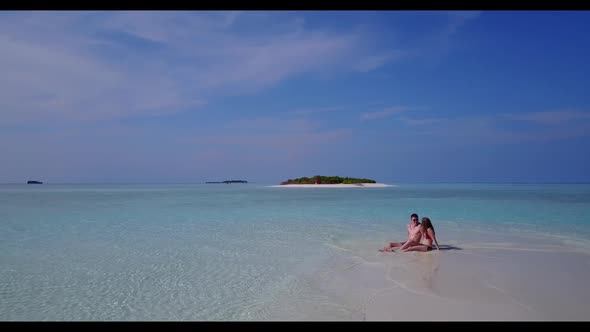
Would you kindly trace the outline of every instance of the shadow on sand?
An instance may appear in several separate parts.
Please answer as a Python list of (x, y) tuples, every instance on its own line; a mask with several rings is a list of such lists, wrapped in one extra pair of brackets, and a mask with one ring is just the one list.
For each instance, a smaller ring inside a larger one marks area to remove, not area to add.
[[(449, 245), (439, 245), (440, 251), (459, 250), (463, 250), (462, 248)], [(380, 249), (377, 251), (382, 252), (391, 252), (393, 251)], [(394, 252), (400, 252), (399, 248), (395, 248)], [(436, 247), (433, 246), (431, 251), (436, 251)]]
[(463, 250), (462, 248), (449, 245), (440, 245), (439, 248), (440, 246), (440, 251), (455, 250)]

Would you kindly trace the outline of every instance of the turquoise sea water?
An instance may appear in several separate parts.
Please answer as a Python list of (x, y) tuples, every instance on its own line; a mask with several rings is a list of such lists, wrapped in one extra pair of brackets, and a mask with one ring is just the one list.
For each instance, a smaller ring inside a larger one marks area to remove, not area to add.
[(388, 240), (403, 240), (409, 215), (414, 212), (432, 219), (441, 243), (468, 241), (457, 234), (478, 233), (477, 243), (486, 243), (486, 234), (526, 234), (540, 239), (555, 238), (589, 249), (590, 239), (590, 184), (527, 185), (523, 184), (463, 184), (405, 185), (383, 188), (275, 188), (260, 184), (112, 185), (14, 185), (0, 184), (0, 320), (243, 320), (268, 318), (257, 314), (261, 308), (305, 274), (320, 268), (335, 248), (353, 239), (374, 240), (377, 249)]

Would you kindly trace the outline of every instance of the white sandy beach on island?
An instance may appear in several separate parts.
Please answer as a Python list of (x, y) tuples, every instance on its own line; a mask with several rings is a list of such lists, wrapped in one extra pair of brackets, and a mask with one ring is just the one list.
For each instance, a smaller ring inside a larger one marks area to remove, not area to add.
[(382, 183), (359, 183), (357, 184), (298, 184), (278, 185), (274, 185), (269, 187), (295, 188), (370, 188), (389, 187), (393, 187), (397, 185), (384, 184)]

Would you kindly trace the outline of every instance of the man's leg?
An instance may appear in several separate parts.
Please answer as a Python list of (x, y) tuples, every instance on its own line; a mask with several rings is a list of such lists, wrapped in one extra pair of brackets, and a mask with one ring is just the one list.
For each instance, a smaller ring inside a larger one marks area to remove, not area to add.
[(402, 247), (405, 243), (406, 241), (402, 242), (392, 242), (388, 244), (388, 245), (381, 249), (378, 250), (382, 252), (386, 251), (390, 251), (392, 248), (397, 247)]
[(412, 246), (416, 246), (421, 244), (420, 243), (415, 241), (406, 241), (402, 246), (400, 249), (400, 250), (404, 251), (408, 248)]

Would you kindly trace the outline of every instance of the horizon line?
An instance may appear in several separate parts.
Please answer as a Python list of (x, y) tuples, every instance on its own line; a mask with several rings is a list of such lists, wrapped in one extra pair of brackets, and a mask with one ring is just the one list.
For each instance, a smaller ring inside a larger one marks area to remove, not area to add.
[[(502, 181), (461, 181), (423, 182), (425, 181), (409, 182), (401, 181), (394, 184), (590, 184), (590, 181), (563, 181), (559, 182), (551, 181), (539, 181), (541, 182), (531, 181), (508, 182)], [(211, 181), (195, 182), (46, 182), (40, 181), (44, 184), (58, 184), (62, 185), (73, 184), (219, 184), (217, 183), (206, 183)], [(27, 184), (26, 182), (0, 182), (0, 185), (8, 185)], [(241, 184), (263, 184), (276, 183), (274, 182), (267, 182), (250, 181)]]

